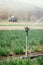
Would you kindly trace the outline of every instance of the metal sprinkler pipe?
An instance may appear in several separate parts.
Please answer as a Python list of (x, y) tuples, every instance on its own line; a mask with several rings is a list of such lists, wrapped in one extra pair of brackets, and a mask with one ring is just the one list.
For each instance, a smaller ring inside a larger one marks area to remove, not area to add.
[(28, 57), (28, 34), (29, 28), (27, 27), (25, 27), (26, 37), (26, 57)]

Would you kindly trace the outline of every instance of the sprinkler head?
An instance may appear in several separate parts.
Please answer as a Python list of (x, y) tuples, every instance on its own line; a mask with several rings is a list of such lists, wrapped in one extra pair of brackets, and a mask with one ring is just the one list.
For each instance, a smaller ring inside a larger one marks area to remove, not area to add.
[(25, 30), (27, 33), (30, 28), (26, 27), (25, 26)]
[(26, 34), (28, 37), (28, 30), (31, 28), (25, 27), (25, 28)]

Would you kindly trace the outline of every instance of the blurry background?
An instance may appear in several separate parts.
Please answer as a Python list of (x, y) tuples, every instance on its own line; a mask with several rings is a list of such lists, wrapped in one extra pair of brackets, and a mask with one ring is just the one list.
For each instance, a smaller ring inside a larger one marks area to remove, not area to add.
[(4, 19), (2, 20), (4, 20), (8, 19), (9, 15), (13, 15), (16, 16), (18, 20), (24, 20), (28, 21), (26, 20), (31, 21), (36, 21), (42, 17), (43, 17), (43, 0), (0, 0), (0, 20)]

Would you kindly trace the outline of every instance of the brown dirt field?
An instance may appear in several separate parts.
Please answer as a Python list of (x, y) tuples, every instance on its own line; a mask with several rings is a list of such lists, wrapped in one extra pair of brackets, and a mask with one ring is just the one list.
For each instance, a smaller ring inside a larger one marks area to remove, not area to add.
[[(27, 24), (32, 25), (36, 24), (34, 23), (36, 22), (0, 22), (0, 25), (4, 25), (11, 24), (12, 25), (13, 24), (17, 25), (15, 24), (22, 25), (29, 25)], [(39, 22), (38, 24), (37, 22), (36, 25), (43, 25), (43, 22)]]
[[(5, 56), (0, 56), (0, 60), (3, 59), (8, 59), (16, 57), (22, 57), (20, 56), (24, 57), (25, 56), (25, 52), (24, 54), (16, 54), (18, 55), (14, 54)], [(43, 51), (38, 51), (40, 52), (34, 52), (28, 53), (29, 58), (30, 57), (34, 55), (43, 55)], [(35, 58), (35, 57), (34, 56), (34, 58)]]
[[(0, 30), (25, 30), (23, 29), (27, 26), (31, 29), (43, 29), (43, 22), (38, 23), (32, 22), (0, 22)], [(21, 25), (27, 25), (25, 26), (19, 26)], [(6, 25), (11, 25), (9, 26)], [(2, 24), (3, 26), (1, 26)], [(4, 25), (5, 25), (6, 26), (4, 26)], [(14, 27), (14, 25), (15, 25), (15, 26)]]
[[(0, 26), (0, 30), (24, 30), (26, 26)], [(35, 27), (27, 26), (31, 29), (43, 29), (43, 26), (33, 26)]]

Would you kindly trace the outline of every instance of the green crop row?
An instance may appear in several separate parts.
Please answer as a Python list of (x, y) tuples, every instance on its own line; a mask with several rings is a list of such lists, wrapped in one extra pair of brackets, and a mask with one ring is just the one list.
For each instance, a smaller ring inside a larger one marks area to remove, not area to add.
[(43, 57), (40, 57), (34, 60), (28, 59), (22, 59), (18, 58), (17, 60), (17, 58), (13, 58), (8, 60), (9, 59), (5, 60), (0, 60), (0, 65), (43, 65)]
[[(25, 47), (26, 43), (26, 35), (25, 31), (21, 30), (18, 31), (18, 30), (13, 31), (15, 30), (5, 30), (7, 31), (3, 30), (0, 30), (0, 55), (3, 55), (1, 56), (6, 55), (7, 55), (11, 52), (16, 53), (16, 54), (25, 52), (25, 51), (26, 45)], [(34, 52), (38, 51), (43, 50), (43, 30), (29, 30), (28, 35), (28, 51), (30, 52)]]

